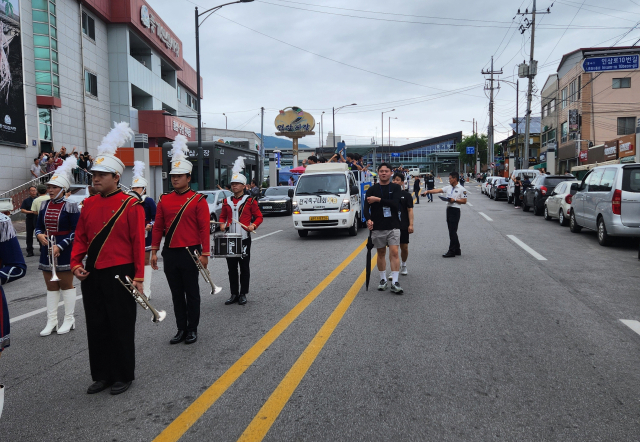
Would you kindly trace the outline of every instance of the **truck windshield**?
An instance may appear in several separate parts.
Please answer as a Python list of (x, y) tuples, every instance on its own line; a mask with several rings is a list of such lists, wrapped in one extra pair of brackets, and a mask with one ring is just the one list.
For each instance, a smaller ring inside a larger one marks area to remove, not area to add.
[(300, 177), (297, 185), (296, 194), (344, 194), (347, 190), (347, 182), (344, 174), (305, 174)]

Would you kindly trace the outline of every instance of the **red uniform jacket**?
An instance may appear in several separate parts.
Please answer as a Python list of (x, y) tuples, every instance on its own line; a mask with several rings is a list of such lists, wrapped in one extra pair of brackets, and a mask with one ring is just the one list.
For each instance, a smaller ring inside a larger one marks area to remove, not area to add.
[(71, 258), (71, 271), (83, 266), (82, 261), (87, 255), (87, 268), (101, 269), (133, 263), (135, 270), (134, 280), (143, 282), (144, 276), (145, 246), (144, 241), (144, 225), (145, 217), (144, 210), (138, 199), (130, 196), (118, 189), (107, 196), (97, 195), (85, 200), (76, 229)]
[(159, 250), (162, 237), (166, 235), (165, 244), (171, 248), (177, 248), (198, 245), (202, 245), (202, 256), (210, 256), (210, 218), (209, 209), (205, 196), (189, 189), (182, 193), (172, 192), (162, 195), (157, 206), (155, 222), (152, 232), (152, 243), (151, 250)]
[[(253, 223), (257, 228), (263, 221), (263, 216), (259, 208), (256, 200), (249, 196), (244, 203), (238, 208), (239, 216), (239, 222), (244, 225), (248, 226)], [(232, 223), (232, 208), (228, 203), (227, 199), (224, 199), (220, 217), (220, 223)], [(237, 204), (242, 198), (231, 197), (234, 204)]]

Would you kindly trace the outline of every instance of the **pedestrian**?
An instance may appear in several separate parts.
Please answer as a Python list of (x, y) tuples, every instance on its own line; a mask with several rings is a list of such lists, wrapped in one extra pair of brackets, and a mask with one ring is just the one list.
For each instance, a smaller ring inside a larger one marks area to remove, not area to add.
[(252, 179), (251, 182), (250, 192), (250, 196), (255, 200), (257, 200), (260, 196), (260, 188), (258, 187), (256, 179)]
[(30, 172), (33, 178), (36, 179), (40, 177), (42, 173), (40, 165), (40, 161), (38, 158), (34, 158), (34, 161), (30, 168)]
[(514, 205), (516, 209), (520, 208), (520, 200), (521, 190), (522, 184), (519, 176), (516, 176), (514, 180), (514, 192), (513, 196), (514, 200)]
[(87, 179), (87, 171), (86, 173), (87, 165), (87, 159), (85, 154), (81, 153), (79, 156), (78, 162), (79, 180), (81, 184), (88, 184)]
[(55, 162), (54, 160), (54, 156), (52, 155), (50, 155), (47, 160), (46, 167), (46, 173), (50, 173), (54, 172), (57, 167)]
[(449, 186), (439, 189), (428, 190), (424, 193), (445, 193), (447, 200), (447, 204), (446, 217), (450, 240), (449, 249), (443, 257), (447, 258), (461, 255), (461, 249), (457, 233), (460, 217), (461, 205), (467, 203), (468, 194), (466, 190), (460, 185), (458, 180), (459, 176), (457, 172), (454, 171), (449, 174)]
[[(401, 275), (408, 275), (407, 265), (409, 241), (409, 237), (414, 231), (413, 196), (407, 191), (402, 191), (400, 199), (400, 210), (399, 214), (400, 220), (400, 257), (401, 261), (400, 270)], [(393, 183), (401, 185), (402, 181), (402, 174), (396, 173), (393, 179)]]
[(243, 158), (239, 158), (234, 165), (231, 186), (233, 195), (224, 200), (220, 217), (223, 229), (231, 233), (241, 234), (241, 257), (226, 258), (228, 268), (229, 286), (231, 295), (224, 305), (230, 305), (236, 303), (244, 306), (247, 302), (247, 295), (249, 294), (250, 278), (251, 235), (263, 221), (263, 217), (256, 200), (251, 197), (240, 193), (246, 179), (242, 172), (244, 165)]
[(414, 180), (414, 192), (416, 199), (416, 204), (419, 204), (419, 200), (421, 187), (421, 182), (419, 177), (417, 175)]
[[(71, 263), (72, 247), (80, 213), (79, 204), (65, 200), (65, 193), (69, 188), (73, 179), (72, 174), (76, 164), (76, 159), (72, 155), (56, 171), (47, 184), (47, 192), (50, 198), (42, 203), (41, 209), (38, 213), (35, 231), (36, 237), (41, 245), (40, 250), (41, 254), (38, 269), (42, 270), (46, 288), (46, 299), (47, 321), (44, 329), (40, 332), (40, 336), (48, 336), (55, 330), (60, 334), (65, 334), (76, 328), (74, 315), (76, 299), (76, 289), (73, 282), (73, 274), (71, 270)], [(58, 304), (61, 297), (64, 304), (64, 319), (61, 327), (58, 323)], [(58, 278), (54, 280), (54, 272)]]
[[(435, 187), (435, 178), (433, 174), (429, 173), (427, 176), (426, 181), (426, 190), (433, 190)], [(428, 202), (433, 202), (433, 198), (432, 194), (427, 192)]]
[(294, 186), (295, 184), (295, 182), (293, 176), (290, 176), (288, 181), (288, 185), (290, 186)]
[(76, 168), (74, 168), (73, 173), (75, 184), (78, 184), (79, 182), (79, 166), (78, 168), (79, 160), (79, 156), (78, 152), (73, 151), (73, 157), (75, 158), (76, 162)]
[(384, 162), (377, 167), (379, 182), (370, 187), (365, 194), (364, 214), (367, 221), (367, 226), (371, 232), (372, 243), (377, 250), (377, 267), (380, 273), (380, 282), (377, 290), (384, 291), (388, 286), (386, 274), (386, 248), (389, 247), (389, 253), (392, 283), (390, 290), (397, 294), (404, 294), (398, 280), (400, 265), (399, 250), (400, 240), (400, 221), (399, 216), (402, 187), (391, 182), (392, 168), (388, 163)]
[(37, 212), (30, 211), (34, 201), (38, 195), (36, 186), (31, 186), (28, 188), (29, 196), (23, 200), (20, 208), (21, 212), (25, 214), (26, 236), (26, 247), (27, 257), (31, 257), (34, 256), (33, 239), (33, 235), (35, 227), (35, 223), (37, 216)]
[[(94, 394), (109, 388), (112, 395), (118, 395), (128, 390), (135, 377), (135, 330), (137, 310), (137, 303), (131, 293), (122, 284), (126, 277), (131, 278), (133, 287), (142, 293), (144, 274), (144, 211), (138, 199), (123, 192), (119, 187), (125, 164), (115, 156), (117, 148), (131, 139), (134, 134), (127, 123), (121, 122), (114, 127), (99, 146), (93, 173), (93, 185), (100, 195), (86, 199), (77, 226), (71, 261), (72, 271), (81, 282), (82, 298), (85, 311), (91, 376), (94, 382), (87, 388), (87, 394)], [(82, 262), (86, 255), (86, 263)]]
[(158, 270), (157, 255), (163, 235), (165, 239), (162, 254), (164, 261), (164, 272), (171, 291), (177, 326), (177, 331), (170, 344), (182, 343), (191, 344), (196, 343), (200, 314), (199, 268), (193, 261), (194, 250), (198, 252), (200, 263), (206, 270), (210, 253), (210, 217), (205, 195), (196, 192), (190, 188), (192, 165), (187, 159), (188, 149), (187, 138), (182, 135), (177, 135), (173, 143), (171, 168), (170, 172), (173, 191), (162, 195), (158, 203), (155, 222), (152, 233), (151, 264), (154, 270)]
[(37, 218), (41, 208), (41, 205), (44, 201), (49, 200), (49, 194), (48, 196), (46, 185), (41, 184), (36, 187), (38, 195), (34, 200), (31, 206), (31, 210)]
[(131, 190), (134, 196), (140, 199), (144, 210), (145, 216), (143, 235), (145, 239), (145, 254), (143, 292), (147, 299), (151, 299), (151, 282), (153, 270), (150, 263), (152, 235), (151, 231), (155, 222), (157, 207), (154, 199), (147, 194), (148, 181), (144, 178), (145, 163), (141, 161), (134, 161), (133, 174), (133, 178), (131, 186)]

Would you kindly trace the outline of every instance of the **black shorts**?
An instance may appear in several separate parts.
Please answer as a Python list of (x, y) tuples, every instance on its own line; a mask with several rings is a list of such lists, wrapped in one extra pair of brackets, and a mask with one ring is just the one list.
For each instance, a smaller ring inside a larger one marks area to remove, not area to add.
[(410, 233), (409, 235), (408, 229), (401, 229), (400, 232), (400, 244), (409, 244), (409, 239)]

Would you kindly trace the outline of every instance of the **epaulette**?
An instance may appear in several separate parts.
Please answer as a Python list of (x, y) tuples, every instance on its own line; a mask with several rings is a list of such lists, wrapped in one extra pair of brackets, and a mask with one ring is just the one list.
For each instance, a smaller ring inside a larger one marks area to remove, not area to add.
[(80, 213), (80, 208), (77, 202), (65, 201), (65, 210), (69, 213)]
[(198, 199), (198, 203), (199, 202), (203, 199), (206, 199), (206, 195), (202, 194), (201, 193)]
[(0, 242), (4, 242), (9, 240), (15, 237), (16, 233), (10, 218), (4, 214), (0, 214)]

